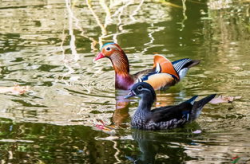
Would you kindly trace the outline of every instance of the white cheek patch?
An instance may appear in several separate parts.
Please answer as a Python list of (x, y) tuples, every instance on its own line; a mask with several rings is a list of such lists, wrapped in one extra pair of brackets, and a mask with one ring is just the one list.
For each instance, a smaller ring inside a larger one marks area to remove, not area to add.
[(119, 48), (114, 45), (111, 45), (110, 48), (117, 50), (119, 50)]

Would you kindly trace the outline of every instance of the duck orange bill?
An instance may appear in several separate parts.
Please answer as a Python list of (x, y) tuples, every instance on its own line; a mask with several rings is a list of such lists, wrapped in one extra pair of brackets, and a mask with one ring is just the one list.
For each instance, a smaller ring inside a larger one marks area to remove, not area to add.
[(136, 94), (132, 91), (130, 91), (127, 96), (123, 97), (126, 99), (128, 99), (128, 98), (136, 96)]
[(103, 55), (104, 54), (100, 52), (95, 58), (94, 60), (96, 61), (100, 59), (106, 57)]

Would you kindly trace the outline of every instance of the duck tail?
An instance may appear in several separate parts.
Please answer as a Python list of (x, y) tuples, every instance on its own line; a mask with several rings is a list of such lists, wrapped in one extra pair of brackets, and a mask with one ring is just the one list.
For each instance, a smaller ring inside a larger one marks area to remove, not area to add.
[(185, 59), (181, 59), (173, 62), (172, 63), (174, 67), (174, 68), (178, 74), (180, 78), (180, 80), (184, 78), (186, 76), (188, 69), (199, 64), (200, 62), (200, 60), (194, 60), (187, 58), (183, 58)]
[(211, 95), (210, 95), (198, 101), (194, 102), (191, 112), (190, 119), (190, 121), (192, 121), (199, 117), (200, 114), (205, 104), (206, 104), (213, 99), (216, 95), (217, 94), (213, 94)]
[(190, 62), (186, 63), (184, 67), (189, 68), (190, 68), (199, 64), (200, 62), (200, 60), (191, 60)]
[(194, 96), (190, 99), (185, 102), (187, 102), (191, 104), (192, 105), (194, 105), (195, 101), (198, 97), (197, 95), (195, 96)]

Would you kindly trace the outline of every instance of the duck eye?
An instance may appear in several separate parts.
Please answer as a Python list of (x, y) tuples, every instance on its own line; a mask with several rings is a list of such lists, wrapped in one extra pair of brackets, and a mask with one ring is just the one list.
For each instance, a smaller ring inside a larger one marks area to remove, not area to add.
[(112, 49), (109, 47), (107, 47), (106, 50), (109, 51)]
[(137, 90), (141, 91), (143, 89), (142, 86), (138, 86), (137, 89)]

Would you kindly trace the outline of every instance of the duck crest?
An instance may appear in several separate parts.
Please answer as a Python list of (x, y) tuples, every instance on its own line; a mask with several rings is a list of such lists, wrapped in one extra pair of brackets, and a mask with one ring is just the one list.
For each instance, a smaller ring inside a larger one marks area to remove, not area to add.
[(100, 49), (101, 51), (102, 49), (102, 48), (108, 45), (112, 45), (116, 43), (110, 42), (107, 43), (103, 44)]

